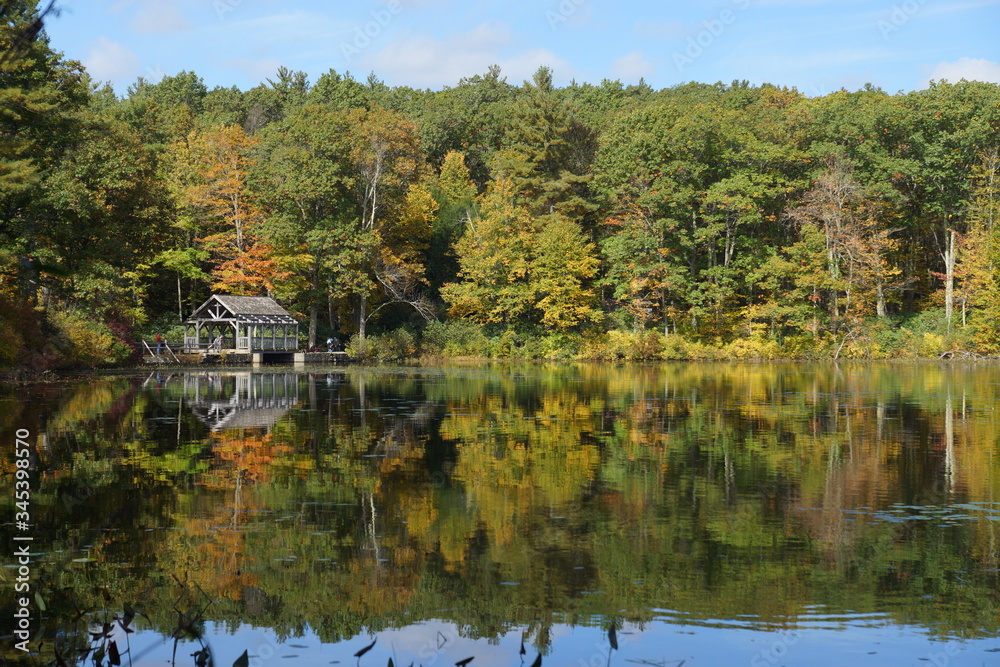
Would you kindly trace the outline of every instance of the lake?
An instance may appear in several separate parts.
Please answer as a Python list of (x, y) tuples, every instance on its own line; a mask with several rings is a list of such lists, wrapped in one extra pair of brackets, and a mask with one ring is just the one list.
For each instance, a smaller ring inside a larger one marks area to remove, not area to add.
[[(17, 557), (4, 559), (2, 658), (14, 664), (91, 664), (117, 656), (124, 665), (410, 665), (521, 665), (811, 665), (994, 665), (1000, 657), (1000, 365), (921, 364), (787, 364), (586, 365), (582, 364), (228, 371), (90, 375), (47, 383), (0, 386), (4, 478), (16, 479), (16, 439), (28, 441), (30, 506), (16, 507), (12, 482), (3, 496), (3, 536), (9, 552), (30, 543), (31, 658), (15, 648)], [(26, 508), (31, 525), (18, 525), (14, 515)]]

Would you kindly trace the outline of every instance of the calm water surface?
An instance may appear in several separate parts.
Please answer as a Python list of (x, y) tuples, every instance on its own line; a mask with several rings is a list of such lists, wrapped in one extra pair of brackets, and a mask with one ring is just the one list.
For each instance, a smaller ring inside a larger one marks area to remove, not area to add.
[[(14, 480), (14, 432), (28, 429), (37, 454), (32, 460), (32, 630), (42, 647), (27, 659), (6, 636), (0, 659), (29, 664), (89, 664), (118, 652), (125, 665), (233, 664), (244, 654), (248, 665), (451, 665), (473, 656), (472, 665), (584, 665), (1000, 665), (1000, 367), (944, 365), (717, 365), (641, 366), (578, 365), (453, 368), (263, 370), (91, 376), (56, 383), (0, 387), (4, 479)], [(18, 570), (6, 558), (0, 635), (9, 635), (15, 604), (11, 584)], [(16, 544), (14, 493), (2, 497), (4, 545)]]

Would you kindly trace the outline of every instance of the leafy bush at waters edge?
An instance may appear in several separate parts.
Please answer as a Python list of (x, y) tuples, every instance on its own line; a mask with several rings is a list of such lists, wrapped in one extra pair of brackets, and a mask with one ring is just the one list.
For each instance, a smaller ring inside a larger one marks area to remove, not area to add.
[(137, 362), (140, 357), (129, 326), (119, 323), (107, 323), (76, 310), (52, 307), (45, 313), (28, 306), (16, 307), (8, 303), (0, 303), (0, 368), (39, 373), (51, 370), (105, 367)]
[(431, 321), (424, 329), (421, 340), (421, 350), (423, 354), (431, 356), (456, 357), (478, 357), (489, 356), (490, 342), (479, 325), (467, 320), (450, 320), (448, 321)]
[(827, 333), (818, 337), (806, 334), (787, 337), (779, 341), (759, 332), (729, 341), (693, 341), (677, 334), (665, 335), (659, 330), (628, 331), (619, 329), (578, 333), (498, 331), (491, 334), (487, 328), (465, 320), (429, 323), (420, 340), (420, 353), (427, 356), (452, 358), (457, 357), (613, 361), (716, 361), (733, 360), (758, 361), (785, 359), (830, 359), (834, 357), (849, 359), (934, 358), (946, 349), (971, 349), (971, 332), (954, 329), (950, 335), (946, 333), (942, 313), (930, 313), (901, 323), (874, 319), (863, 321), (848, 333), (837, 336)]
[(351, 337), (345, 349), (350, 356), (361, 361), (368, 362), (378, 361), (383, 362), (404, 360), (416, 356), (417, 350), (416, 336), (406, 328), (401, 328), (390, 332), (377, 335), (372, 335), (362, 338), (356, 335)]

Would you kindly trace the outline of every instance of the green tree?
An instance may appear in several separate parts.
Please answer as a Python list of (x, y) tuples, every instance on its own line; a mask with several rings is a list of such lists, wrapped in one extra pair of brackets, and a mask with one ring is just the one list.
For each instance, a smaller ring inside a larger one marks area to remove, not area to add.
[(290, 70), (283, 66), (276, 71), (276, 80), (269, 79), (245, 93), (243, 97), (243, 118), (242, 123), (245, 131), (251, 135), (270, 124), (283, 118), (293, 110), (306, 104), (310, 99), (310, 86), (307, 75), (303, 72)]
[(366, 88), (352, 77), (350, 73), (341, 74), (332, 69), (319, 77), (313, 87), (309, 90), (308, 103), (328, 105), (338, 109), (369, 108), (369, 101)]
[(289, 280), (275, 288), (277, 294), (296, 303), (309, 317), (308, 344), (315, 346), (320, 310), (327, 308), (332, 327), (337, 317), (337, 301), (360, 290), (368, 289), (368, 281), (362, 269), (363, 248), (370, 240), (362, 237), (353, 205), (356, 181), (349, 167), (348, 125), (342, 112), (318, 105), (307, 105), (294, 110), (283, 120), (273, 123), (261, 131), (261, 155), (248, 176), (249, 187), (262, 206), (261, 236), (273, 248), (278, 268), (290, 274)]
[(464, 152), (466, 165), (479, 190), (483, 190), (491, 177), (490, 172), (495, 154), (503, 145), (508, 121), (510, 104), (521, 93), (506, 81), (497, 65), (492, 65), (485, 74), (461, 79), (456, 86), (444, 89), (424, 98), (423, 110), (414, 119), (418, 126), (421, 139), (429, 164), (439, 169), (450, 150)]
[(47, 171), (59, 163), (61, 145), (79, 131), (79, 120), (73, 115), (87, 104), (87, 90), (78, 64), (61, 60), (49, 47), (43, 33), (39, 34), (42, 20), (35, 1), (21, 1), (0, 4), (0, 165), (0, 250), (4, 273), (13, 283), (21, 299), (32, 302), (37, 296), (46, 261), (40, 255), (44, 250), (48, 233), (44, 212), (44, 184)]
[(408, 198), (409, 189), (423, 174), (423, 157), (413, 125), (398, 113), (377, 108), (337, 110), (331, 106), (310, 104), (292, 111), (286, 119), (265, 129), (262, 142), (263, 156), (254, 169), (253, 188), (261, 199), (265, 220), (261, 227), (264, 240), (274, 248), (278, 268), (294, 277), (278, 290), (288, 290), (309, 314), (309, 346), (315, 345), (319, 311), (327, 309), (331, 329), (339, 329), (342, 315), (351, 310), (359, 335), (364, 336), (371, 316), (387, 301), (409, 303), (426, 317), (430, 313), (416, 286), (423, 280), (424, 225), (434, 200), (417, 192)]
[(520, 200), (533, 216), (560, 214), (580, 223), (596, 208), (589, 199), (588, 185), (591, 179), (591, 165), (596, 147), (595, 133), (572, 116), (570, 107), (557, 98), (553, 87), (551, 70), (542, 66), (534, 75), (532, 84), (525, 83), (521, 96), (511, 107), (504, 149), (495, 156), (495, 176), (511, 180)]

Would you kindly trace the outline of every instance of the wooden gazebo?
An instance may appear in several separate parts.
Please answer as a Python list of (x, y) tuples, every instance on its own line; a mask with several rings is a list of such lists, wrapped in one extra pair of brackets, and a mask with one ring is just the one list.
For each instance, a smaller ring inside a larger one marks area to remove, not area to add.
[(298, 348), (299, 323), (288, 312), (269, 297), (230, 296), (215, 294), (195, 310), (185, 323), (185, 352), (206, 351), (210, 353), (226, 350), (246, 353), (263, 352), (295, 352)]

